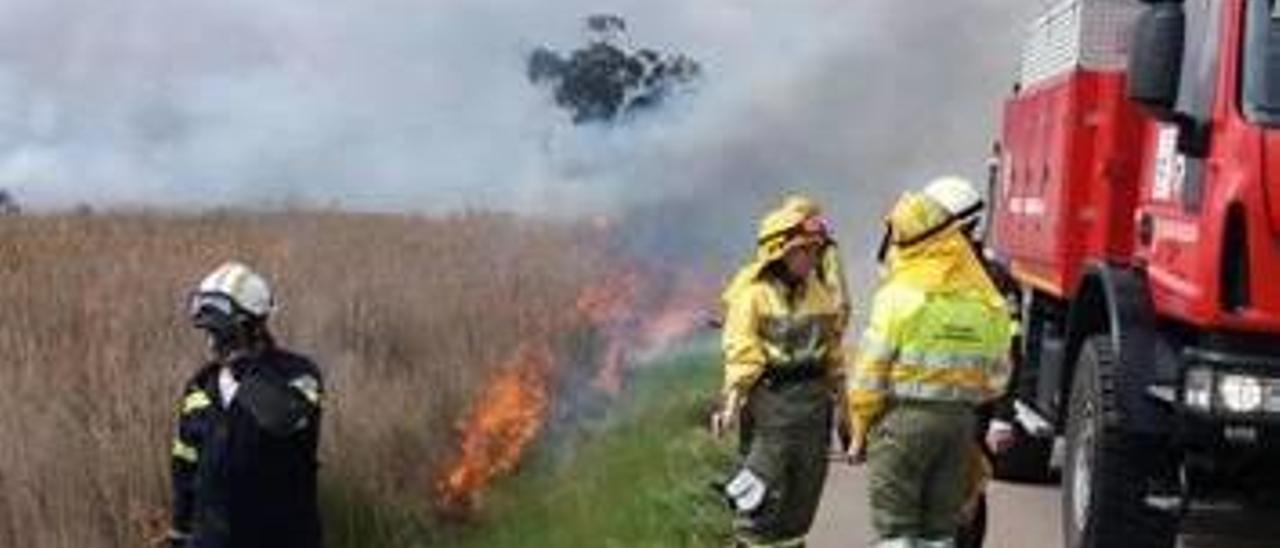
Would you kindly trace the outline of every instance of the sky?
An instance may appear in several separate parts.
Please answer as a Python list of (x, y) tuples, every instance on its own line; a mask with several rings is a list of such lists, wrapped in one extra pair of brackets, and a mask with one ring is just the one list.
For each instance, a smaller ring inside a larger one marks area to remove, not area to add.
[[(639, 239), (672, 240), (671, 226), (686, 226), (698, 242), (742, 241), (760, 214), (787, 192), (805, 192), (822, 200), (842, 234), (861, 243), (898, 191), (950, 172), (978, 178), (1017, 64), (1019, 41), (1042, 2), (1030, 0), (606, 0), (255, 0), (0, 0), (0, 185), (31, 209), (57, 209), (85, 203), (98, 207), (148, 207), (196, 210), (214, 207), (337, 207), (355, 210), (432, 212), (493, 208), (556, 217), (599, 215), (650, 219), (633, 227)], [(696, 90), (618, 126), (576, 126), (523, 76), (525, 55), (539, 45), (565, 51), (584, 44), (583, 16), (609, 12), (626, 18), (633, 44), (695, 57), (705, 70)]]

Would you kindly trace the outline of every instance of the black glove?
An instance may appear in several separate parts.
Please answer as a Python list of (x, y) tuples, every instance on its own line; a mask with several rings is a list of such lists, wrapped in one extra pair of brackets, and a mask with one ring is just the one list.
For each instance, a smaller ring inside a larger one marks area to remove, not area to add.
[(304, 426), (312, 410), (311, 404), (296, 390), (289, 387), (283, 381), (264, 371), (252, 371), (245, 375), (237, 392), (237, 400), (248, 409), (262, 429), (273, 435), (282, 436), (289, 434)]

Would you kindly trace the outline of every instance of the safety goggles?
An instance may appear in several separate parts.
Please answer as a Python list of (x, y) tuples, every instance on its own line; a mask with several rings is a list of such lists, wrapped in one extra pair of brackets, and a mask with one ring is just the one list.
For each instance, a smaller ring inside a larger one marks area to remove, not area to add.
[(830, 237), (831, 231), (830, 223), (823, 217), (816, 215), (808, 216), (804, 221), (785, 230), (772, 233), (760, 238), (757, 244), (764, 245), (774, 244), (778, 242), (787, 242), (796, 238), (802, 237), (826, 239)]
[(230, 297), (221, 293), (199, 292), (192, 295), (189, 305), (189, 315), (196, 327), (204, 329), (221, 329), (233, 325), (237, 316), (241, 314), (240, 309)]
[(892, 226), (886, 219), (885, 226), (881, 241), (877, 249), (876, 256), (877, 262), (884, 263), (891, 245), (901, 248), (908, 248), (926, 240), (957, 224), (961, 225), (967, 236), (971, 238), (978, 233), (978, 229), (982, 219), (980, 215), (985, 204), (980, 202), (956, 215), (949, 216), (945, 221), (930, 229), (912, 238), (899, 242), (893, 242)]

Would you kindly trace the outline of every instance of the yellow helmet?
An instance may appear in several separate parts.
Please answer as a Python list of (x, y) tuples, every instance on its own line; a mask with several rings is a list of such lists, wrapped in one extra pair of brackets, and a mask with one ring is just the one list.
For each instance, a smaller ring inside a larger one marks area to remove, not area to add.
[(891, 234), (891, 242), (897, 247), (908, 247), (925, 240), (939, 233), (949, 225), (954, 218), (944, 206), (928, 196), (912, 192), (904, 192), (890, 211), (887, 220)]
[(769, 262), (779, 259), (789, 250), (804, 245), (820, 244), (826, 240), (825, 226), (816, 215), (819, 210), (816, 202), (800, 196), (792, 196), (785, 199), (783, 205), (767, 214), (760, 222), (757, 234), (757, 257), (760, 261)]
[(786, 197), (781, 206), (765, 215), (758, 225), (756, 254), (754, 260), (745, 266), (733, 277), (722, 295), (722, 299), (726, 302), (733, 301), (771, 263), (780, 259), (790, 250), (805, 245), (819, 245), (831, 242), (825, 224), (817, 213), (820, 209), (814, 201), (798, 195)]
[(800, 212), (808, 216), (820, 215), (822, 213), (821, 206), (814, 200), (806, 196), (799, 194), (792, 194), (785, 197), (781, 209), (792, 209)]

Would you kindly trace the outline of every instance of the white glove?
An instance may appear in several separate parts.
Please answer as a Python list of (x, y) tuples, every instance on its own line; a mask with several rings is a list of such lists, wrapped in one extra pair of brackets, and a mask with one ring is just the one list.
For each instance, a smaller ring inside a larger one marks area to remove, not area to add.
[(985, 439), (985, 443), (992, 453), (999, 454), (1004, 452), (1013, 446), (1016, 440), (1016, 436), (1013, 425), (1007, 422), (998, 420), (992, 420), (986, 433)]

